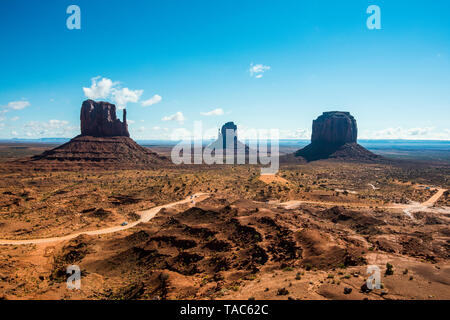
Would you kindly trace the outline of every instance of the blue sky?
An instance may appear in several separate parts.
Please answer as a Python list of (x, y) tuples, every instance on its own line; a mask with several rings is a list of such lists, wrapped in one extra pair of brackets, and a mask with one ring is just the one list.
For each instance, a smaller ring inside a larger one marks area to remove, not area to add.
[[(228, 121), (234, 121), (242, 129), (279, 128), (282, 138), (309, 138), (312, 121), (324, 111), (337, 110), (350, 111), (357, 119), (360, 138), (450, 139), (450, 1), (357, 0), (353, 1), (266, 1), (262, 0), (148, 1), (78, 0), (62, 1), (1, 0), (0, 5), (0, 138), (71, 137), (79, 133), (79, 114), (82, 101), (89, 96), (127, 106), (131, 136), (137, 139), (166, 139), (177, 127), (192, 130), (194, 121), (202, 121), (204, 129), (215, 128)], [(67, 6), (77, 4), (81, 10), (81, 30), (69, 30), (66, 26)], [(368, 6), (375, 4), (381, 8), (381, 30), (369, 30), (366, 25)]]

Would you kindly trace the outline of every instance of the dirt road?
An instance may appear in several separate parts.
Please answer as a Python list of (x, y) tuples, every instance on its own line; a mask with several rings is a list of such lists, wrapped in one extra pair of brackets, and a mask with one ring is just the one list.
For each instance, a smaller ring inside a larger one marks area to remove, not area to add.
[[(170, 208), (174, 206), (190, 202), (194, 200), (197, 202), (206, 199), (209, 195), (205, 193), (198, 193), (183, 200), (156, 207), (140, 212), (140, 219), (125, 226), (119, 226), (89, 231), (84, 231), (60, 237), (20, 240), (0, 240), (0, 245), (14, 245), (39, 244), (63, 241), (73, 239), (82, 234), (89, 235), (99, 235), (113, 233), (129, 229), (134, 227), (140, 223), (150, 221), (162, 208)], [(413, 218), (411, 212), (428, 209), (433, 206), (436, 202), (444, 193), (446, 189), (439, 188), (437, 193), (435, 194), (426, 201), (422, 203), (402, 204), (397, 204), (389, 206), (380, 206), (388, 209), (402, 209), (409, 217)], [(327, 202), (313, 201), (291, 200), (286, 202), (277, 204), (285, 207), (287, 209), (293, 209), (303, 204), (312, 204), (336, 206), (337, 205), (357, 207), (363, 207), (365, 206), (360, 204)]]
[[(432, 210), (430, 209), (444, 193), (447, 189), (438, 188), (438, 192), (433, 195), (426, 201), (422, 203), (415, 202), (408, 204), (396, 204), (385, 206), (379, 206), (380, 208), (393, 209), (402, 209), (408, 216), (412, 217), (411, 212), (415, 211), (426, 210)], [(370, 207), (360, 204), (350, 203), (328, 202), (313, 201), (295, 200), (291, 200), (286, 202), (278, 204), (288, 209), (293, 209), (303, 204), (312, 204), (333, 206), (337, 206), (362, 207)]]
[(141, 216), (139, 220), (136, 221), (123, 226), (122, 225), (113, 227), (89, 231), (83, 231), (60, 237), (44, 238), (38, 239), (16, 240), (0, 240), (0, 245), (14, 245), (37, 244), (49, 243), (63, 241), (72, 239), (84, 234), (87, 235), (99, 235), (113, 233), (121, 231), (132, 228), (139, 224), (143, 222), (147, 222), (153, 218), (161, 209), (166, 208), (170, 208), (177, 205), (188, 203), (192, 201), (198, 202), (206, 199), (209, 195), (205, 193), (197, 193), (183, 200), (152, 208), (144, 211), (138, 212)]
[(433, 206), (444, 193), (444, 192), (448, 190), (439, 188), (436, 194), (435, 194), (430, 198), (426, 201), (421, 204), (424, 206), (429, 207)]

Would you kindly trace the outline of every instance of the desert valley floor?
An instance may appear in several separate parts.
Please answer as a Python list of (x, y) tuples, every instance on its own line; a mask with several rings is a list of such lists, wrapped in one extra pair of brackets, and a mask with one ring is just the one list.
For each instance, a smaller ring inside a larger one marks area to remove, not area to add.
[[(381, 163), (365, 163), (328, 160), (301, 163), (283, 164), (277, 176), (261, 176), (259, 166), (193, 166), (132, 170), (95, 167), (88, 170), (49, 170), (44, 167), (18, 165), (10, 160), (39, 153), (48, 146), (36, 145), (20, 149), (1, 146), (0, 195), (0, 298), (9, 299), (450, 299), (450, 197), (450, 166), (448, 162), (435, 163), (396, 161)], [(82, 271), (82, 290), (68, 290), (66, 286), (66, 266), (79, 265)], [(370, 290), (364, 287), (368, 265), (378, 265), (381, 271), (382, 289)], [(393, 266), (393, 274), (386, 273), (387, 263)]]

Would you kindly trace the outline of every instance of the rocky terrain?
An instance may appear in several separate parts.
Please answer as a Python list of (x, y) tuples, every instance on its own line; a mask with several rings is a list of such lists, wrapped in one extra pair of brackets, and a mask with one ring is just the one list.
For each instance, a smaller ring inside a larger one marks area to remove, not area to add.
[[(164, 209), (148, 222), (115, 233), (79, 236), (75, 239), (42, 244), (0, 245), (0, 297), (11, 299), (251, 299), (449, 299), (449, 212), (443, 203), (449, 200), (447, 192), (430, 207), (412, 211), (411, 217), (403, 210), (414, 202), (425, 202), (436, 194), (436, 190), (424, 187), (433, 183), (449, 189), (450, 174), (448, 166), (399, 167), (386, 164), (357, 164), (341, 162), (316, 161), (309, 163), (283, 166), (277, 179), (260, 179), (258, 166), (228, 166), (204, 168), (172, 168), (153, 170), (119, 170), (77, 172), (3, 171), (0, 187), (0, 239), (31, 239), (60, 236), (86, 230), (98, 230), (136, 221), (142, 212), (156, 206), (187, 198), (197, 192), (208, 193), (208, 198)], [(369, 291), (364, 288), (367, 265), (378, 265), (382, 273), (382, 289)], [(79, 265), (82, 271), (82, 290), (67, 290), (65, 268), (71, 264)], [(385, 275), (387, 262), (393, 266), (394, 273)]]
[(315, 120), (313, 122), (311, 144), (295, 152), (293, 156), (303, 158), (308, 161), (312, 161), (322, 159), (339, 159), (350, 160), (369, 161), (380, 160), (380, 157), (369, 151), (357, 143), (357, 126), (355, 118), (347, 112), (331, 111), (333, 112), (325, 112)]

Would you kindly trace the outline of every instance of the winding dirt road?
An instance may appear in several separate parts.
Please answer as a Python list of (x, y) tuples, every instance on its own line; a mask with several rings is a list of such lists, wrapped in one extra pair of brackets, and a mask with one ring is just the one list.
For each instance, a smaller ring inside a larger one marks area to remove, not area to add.
[(134, 227), (140, 223), (150, 221), (160, 210), (166, 208), (170, 208), (182, 204), (188, 203), (194, 201), (198, 202), (204, 200), (209, 197), (209, 194), (203, 193), (197, 193), (183, 200), (152, 208), (144, 211), (138, 212), (141, 216), (139, 220), (136, 221), (123, 226), (122, 225), (113, 227), (89, 231), (85, 231), (79, 232), (64, 236), (58, 237), (44, 238), (38, 239), (16, 240), (0, 240), (0, 245), (15, 245), (36, 244), (40, 244), (64, 241), (72, 239), (77, 237), (80, 235), (100, 235), (118, 232), (129, 229)]
[[(379, 206), (380, 208), (391, 209), (402, 209), (407, 215), (413, 219), (412, 212), (422, 211), (426, 211), (439, 213), (443, 210), (431, 208), (438, 200), (444, 193), (447, 189), (438, 188), (436, 193), (423, 203), (415, 202), (408, 204), (395, 204), (387, 206)], [(294, 209), (303, 204), (312, 204), (334, 206), (340, 206), (357, 207), (362, 208), (369, 207), (361, 204), (351, 203), (328, 202), (296, 200), (292, 200), (278, 204), (288, 209)], [(445, 212), (449, 211), (444, 209)]]
[[(100, 235), (118, 232), (132, 228), (140, 223), (150, 221), (162, 208), (170, 208), (174, 206), (191, 202), (195, 200), (197, 202), (201, 201), (209, 197), (209, 194), (205, 193), (197, 193), (183, 200), (152, 208), (144, 211), (138, 212), (141, 216), (139, 220), (128, 224), (124, 226), (118, 226), (96, 230), (79, 232), (59, 237), (44, 238), (38, 239), (16, 240), (0, 240), (0, 245), (15, 245), (36, 244), (40, 244), (64, 241), (78, 237), (80, 235)], [(398, 209), (402, 209), (410, 217), (414, 219), (410, 212), (413, 212), (423, 210), (431, 210), (431, 208), (444, 193), (446, 189), (439, 188), (437, 193), (435, 194), (426, 201), (422, 203), (400, 204), (396, 204), (389, 206), (382, 206), (383, 208)], [(337, 203), (314, 201), (293, 200), (278, 204), (288, 209), (293, 209), (303, 204), (310, 204), (329, 205), (333, 206), (340, 205), (358, 207), (364, 207), (364, 205), (347, 203)]]

